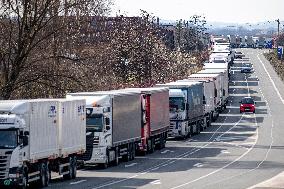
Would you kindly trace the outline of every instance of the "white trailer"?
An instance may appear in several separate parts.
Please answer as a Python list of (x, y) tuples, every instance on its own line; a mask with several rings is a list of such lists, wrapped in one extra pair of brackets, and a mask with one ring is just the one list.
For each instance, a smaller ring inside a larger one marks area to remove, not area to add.
[(48, 186), (51, 178), (51, 171), (57, 172), (66, 179), (76, 178), (76, 169), (77, 157), (85, 152), (86, 147), (84, 130), (85, 130), (85, 100), (72, 100), (74, 101), (59, 99), (50, 100), (46, 99), (37, 99), (35, 100), (14, 100), (0, 101), (0, 152), (1, 156), (0, 171), (0, 184), (3, 185), (23, 188), (27, 187), (28, 183), (36, 182), (41, 187)]
[(221, 74), (217, 73), (218, 74), (209, 74), (203, 73), (205, 74), (197, 73), (189, 76), (188, 79), (207, 79), (213, 82), (214, 84), (214, 105), (213, 120), (215, 120), (218, 118), (220, 111), (221, 113), (222, 107), (222, 90), (223, 92), (222, 83), (222, 78)]
[(229, 92), (229, 73), (227, 69), (206, 69), (198, 72), (198, 73), (203, 74), (219, 74), (221, 75), (222, 91), (221, 100), (222, 98), (222, 110), (225, 109), (228, 102)]

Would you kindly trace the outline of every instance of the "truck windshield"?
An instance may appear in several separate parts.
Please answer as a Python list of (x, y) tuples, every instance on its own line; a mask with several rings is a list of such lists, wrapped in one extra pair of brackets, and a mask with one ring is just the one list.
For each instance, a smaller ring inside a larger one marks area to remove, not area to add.
[(86, 122), (86, 126), (88, 131), (101, 132), (103, 131), (103, 115), (99, 114), (94, 114), (92, 115), (87, 115)]
[(17, 131), (13, 130), (1, 130), (0, 133), (0, 148), (16, 148), (17, 146)]
[(170, 97), (169, 100), (169, 106), (170, 106), (169, 108), (171, 112), (177, 111), (180, 110), (178, 111), (183, 111), (185, 107), (184, 106), (184, 98), (182, 97)]

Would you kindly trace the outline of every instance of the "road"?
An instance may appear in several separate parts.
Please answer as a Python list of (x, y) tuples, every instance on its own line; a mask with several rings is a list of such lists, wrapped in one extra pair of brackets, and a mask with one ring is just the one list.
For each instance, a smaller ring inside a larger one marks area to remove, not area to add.
[[(271, 178), (284, 170), (284, 131), (283, 127), (284, 119), (284, 88), (283, 84), (274, 71), (267, 60), (262, 55), (263, 50), (251, 49), (241, 49), (246, 58), (236, 60), (232, 68), (232, 79), (230, 83), (230, 96), (228, 108), (224, 111), (213, 125), (200, 134), (192, 137), (186, 140), (168, 141), (165, 149), (143, 157), (137, 157), (134, 161), (122, 163), (116, 167), (111, 167), (105, 170), (90, 166), (78, 171), (77, 179), (70, 181), (62, 181), (62, 177), (53, 179), (50, 188), (59, 189), (90, 189), (109, 188), (122, 189), (141, 188), (146, 189), (151, 188), (174, 189), (179, 188), (234, 189), (248, 188)], [(256, 102), (256, 113), (239, 113), (239, 100), (245, 96), (252, 96)], [(240, 68), (242, 64), (248, 62), (252, 63), (255, 71), (251, 74), (240, 73)]]

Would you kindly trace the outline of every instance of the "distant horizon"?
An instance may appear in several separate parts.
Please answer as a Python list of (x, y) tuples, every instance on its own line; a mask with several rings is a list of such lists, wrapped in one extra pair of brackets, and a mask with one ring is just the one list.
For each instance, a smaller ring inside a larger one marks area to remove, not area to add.
[(265, 1), (251, 0), (238, 0), (237, 2), (232, 0), (201, 0), (197, 1), (183, 0), (177, 0), (174, 2), (167, 0), (146, 0), (142, 1), (134, 0), (129, 1), (125, 0), (114, 0), (114, 4), (112, 12), (113, 16), (117, 14), (119, 15), (136, 16), (140, 16), (140, 9), (144, 10), (156, 17), (158, 17), (163, 20), (172, 20), (174, 21), (182, 19), (183, 20), (189, 20), (191, 16), (195, 15), (199, 15), (205, 18), (206, 21), (211, 22), (218, 22), (226, 24), (238, 24), (242, 25), (247, 23), (252, 24), (257, 24), (257, 23), (270, 21), (272, 22), (279, 18), (282, 22), (281, 25), (284, 25), (284, 10), (283, 12), (284, 4), (284, 0), (270, 0), (269, 2)]

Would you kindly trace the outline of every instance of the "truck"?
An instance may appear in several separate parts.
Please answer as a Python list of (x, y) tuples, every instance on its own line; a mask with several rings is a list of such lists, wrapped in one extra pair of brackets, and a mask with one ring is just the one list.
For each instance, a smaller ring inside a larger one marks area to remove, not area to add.
[[(211, 55), (210, 54), (210, 58), (209, 62), (214, 62), (214, 58), (217, 57), (221, 57), (221, 56), (225, 59), (226, 59), (229, 64), (229, 65), (233, 64), (234, 58), (234, 53), (229, 47), (219, 46), (215, 48), (214, 49)], [(226, 63), (224, 62), (223, 62), (221, 63)]]
[(237, 46), (236, 36), (234, 35), (230, 35), (230, 44), (231, 48), (236, 48)]
[(141, 137), (141, 141), (138, 145), (138, 153), (144, 155), (147, 153), (153, 153), (157, 146), (159, 150), (165, 147), (168, 129), (170, 124), (169, 113), (169, 88), (157, 88), (151, 87), (153, 88), (130, 88), (122, 89), (128, 91), (132, 91), (141, 93), (141, 100), (142, 118)]
[(20, 188), (25, 189), (28, 185), (33, 183), (40, 187), (48, 186), (51, 178), (51, 171), (59, 173), (65, 179), (71, 179), (76, 177), (77, 166), (77, 159), (86, 151), (85, 130), (86, 125), (85, 118), (85, 100), (47, 99), (36, 99), (34, 100), (4, 100), (0, 101), (0, 185), (15, 188)]
[(253, 38), (252, 36), (248, 36), (247, 39), (247, 47), (249, 48), (253, 48), (254, 47), (254, 43)]
[(228, 102), (229, 92), (229, 79), (228, 70), (226, 69), (205, 69), (198, 72), (196, 73), (201, 74), (220, 74), (221, 76), (221, 82), (222, 90), (221, 97), (222, 107), (221, 111), (222, 110), (226, 109), (226, 106)]
[(218, 74), (209, 74), (203, 73), (205, 74), (197, 73), (196, 74), (192, 74), (187, 78), (190, 79), (207, 79), (213, 82), (214, 86), (214, 104), (213, 121), (214, 121), (218, 118), (220, 111), (221, 113), (222, 107), (222, 90), (223, 92), (222, 85), (222, 78), (221, 74), (217, 73)]
[(203, 69), (223, 69), (227, 70), (229, 81), (230, 79), (230, 70), (231, 72), (229, 65), (226, 63), (217, 63), (219, 64), (213, 63), (214, 64), (210, 63), (205, 63), (203, 67)]
[(265, 46), (265, 37), (261, 36), (260, 36), (258, 40), (258, 44), (257, 47), (260, 48), (264, 48)]
[(183, 80), (179, 80), (176, 82), (188, 82), (192, 81), (196, 82), (201, 82), (203, 83), (204, 91), (204, 98), (205, 102), (204, 111), (204, 123), (202, 129), (203, 130), (208, 127), (211, 126), (211, 122), (213, 121), (215, 107), (214, 100), (214, 82), (211, 80), (207, 78), (198, 78), (190, 77), (188, 78)]
[(106, 169), (110, 164), (119, 165), (120, 160), (127, 161), (133, 160), (135, 157), (135, 153), (141, 140), (142, 115), (141, 102), (141, 94), (137, 92), (117, 90), (111, 91), (86, 92), (72, 93), (68, 93), (66, 96), (67, 99), (86, 99), (86, 151), (80, 160), (85, 164), (96, 164)]
[(169, 137), (182, 138), (186, 138), (192, 135), (192, 134), (196, 134), (200, 133), (201, 129), (205, 123), (203, 118), (204, 108), (204, 97), (203, 82), (172, 82), (164, 84), (157, 84), (156, 87), (169, 87), (169, 106), (170, 126), (168, 134)]

